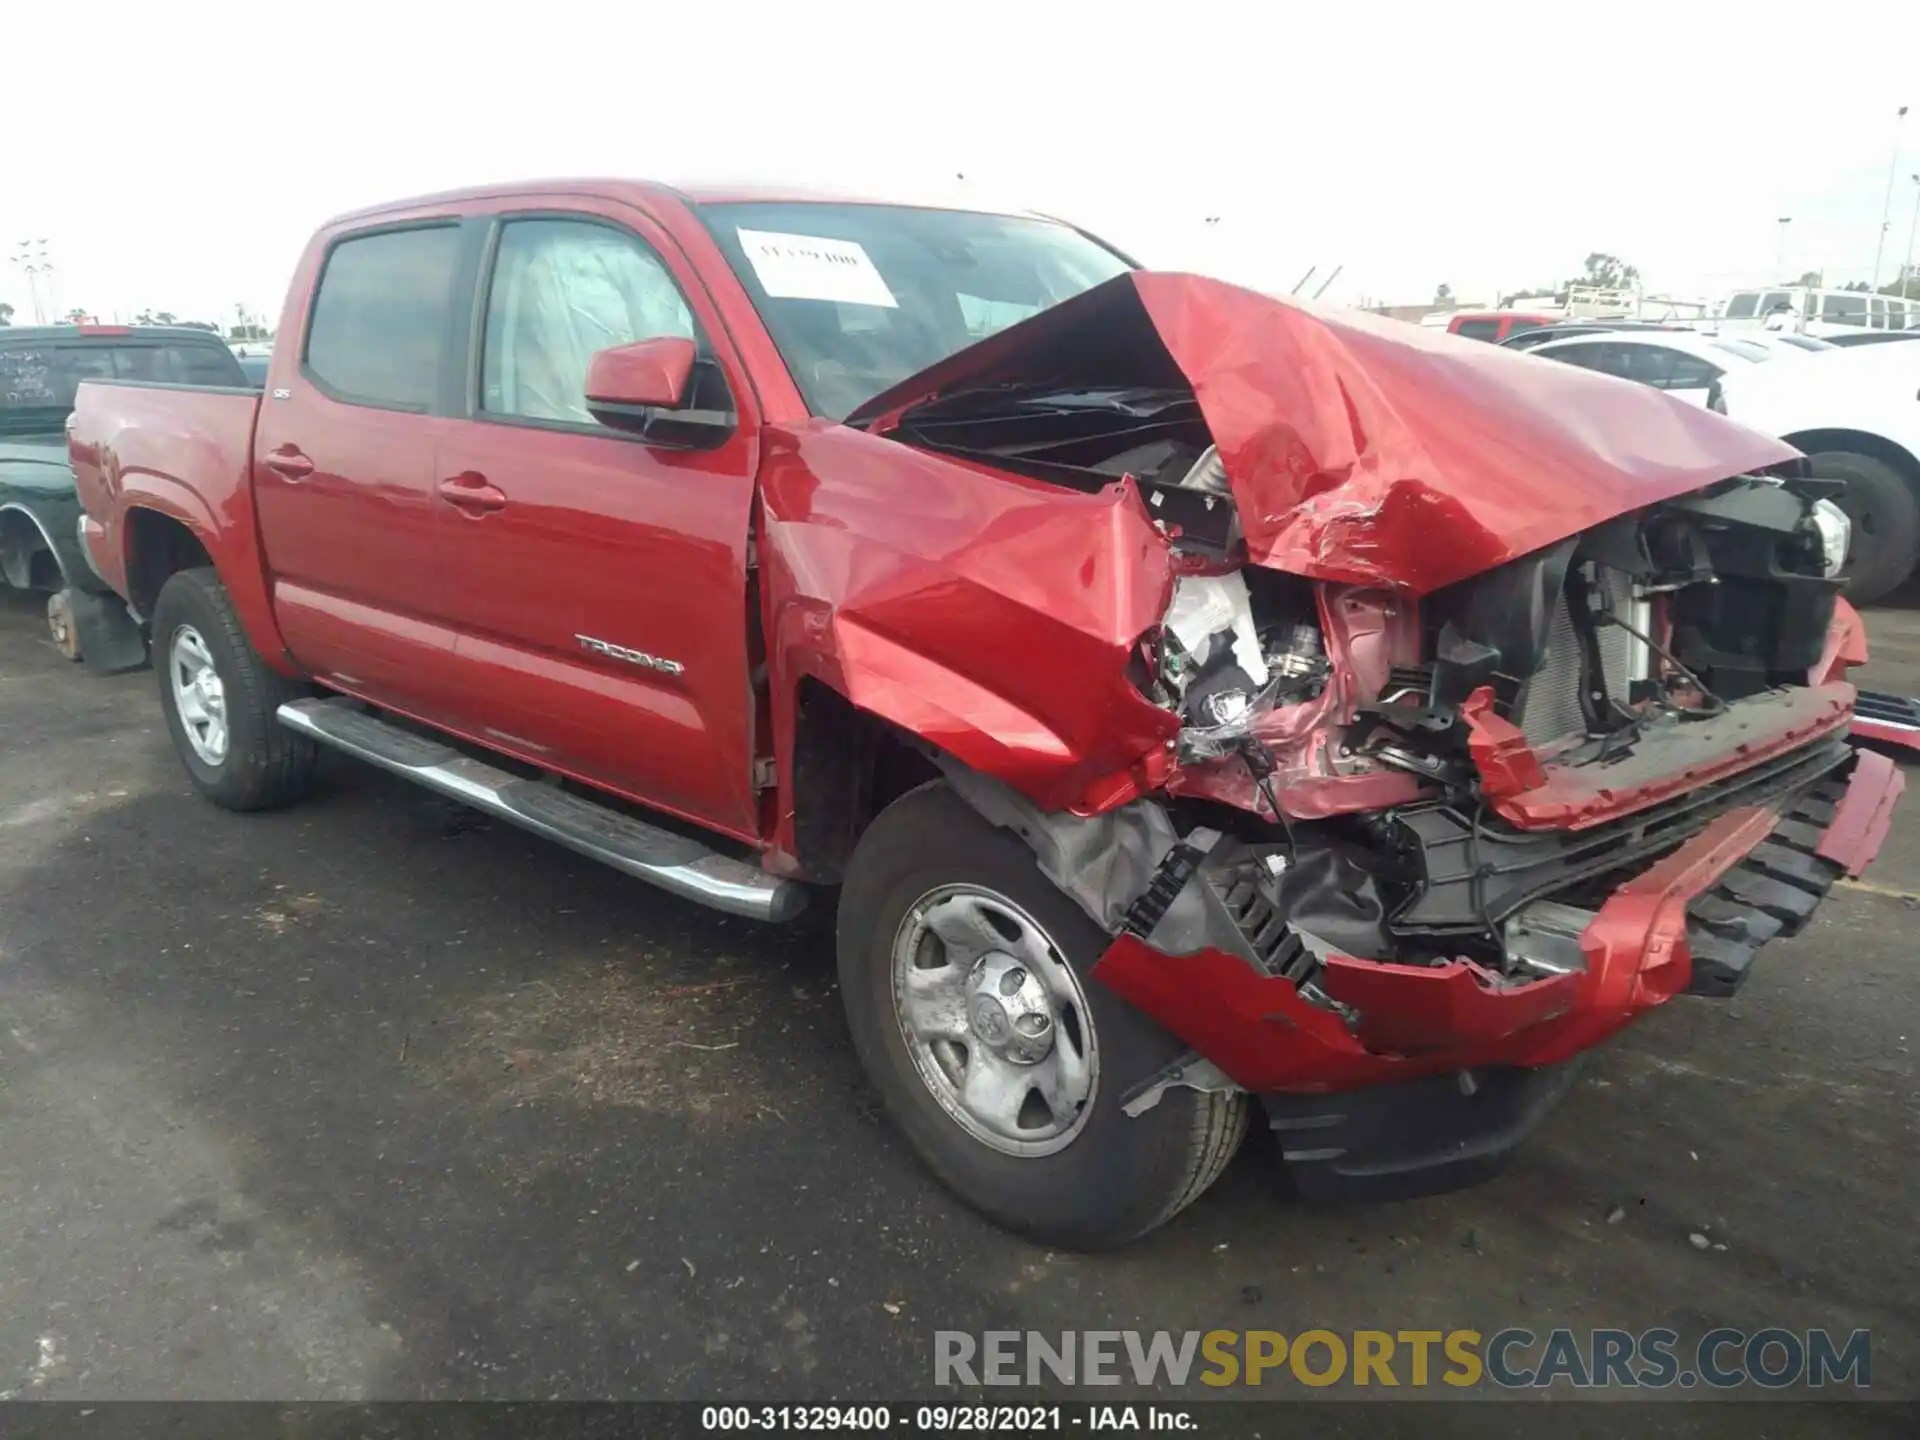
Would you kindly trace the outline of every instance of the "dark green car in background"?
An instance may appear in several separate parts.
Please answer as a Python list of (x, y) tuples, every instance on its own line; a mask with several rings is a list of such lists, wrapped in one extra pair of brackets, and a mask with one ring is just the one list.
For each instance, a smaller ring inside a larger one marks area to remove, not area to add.
[(199, 386), (245, 386), (249, 383), (233, 353), (215, 333), (195, 328), (72, 326), (0, 328), (0, 583), (19, 589), (46, 592), (51, 637), (62, 652), (105, 672), (132, 668), (146, 661), (143, 637), (122, 603), (94, 574), (77, 535), (81, 512), (68, 459), (65, 426), (79, 382), (87, 378)]

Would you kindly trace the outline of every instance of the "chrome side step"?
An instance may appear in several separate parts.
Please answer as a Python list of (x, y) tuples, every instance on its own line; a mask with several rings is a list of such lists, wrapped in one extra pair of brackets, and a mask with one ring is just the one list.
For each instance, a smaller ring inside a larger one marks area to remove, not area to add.
[(525, 779), (456, 751), (452, 746), (381, 721), (345, 699), (305, 699), (280, 705), (276, 716), (282, 724), (319, 742), (371, 763), (676, 894), (729, 913), (759, 920), (785, 920), (800, 912), (808, 898), (802, 885), (770, 875), (749, 863), (718, 854), (697, 842), (539, 782)]

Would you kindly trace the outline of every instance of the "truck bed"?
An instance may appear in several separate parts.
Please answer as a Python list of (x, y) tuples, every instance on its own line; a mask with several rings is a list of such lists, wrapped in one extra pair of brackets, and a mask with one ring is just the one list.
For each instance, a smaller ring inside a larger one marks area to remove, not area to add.
[[(230, 531), (235, 507), (248, 505), (252, 439), (262, 393), (253, 389), (89, 380), (79, 387), (69, 428), (69, 449), (80, 498), (89, 515), (116, 527), (123, 511), (114, 498), (129, 485), (144, 491), (147, 503), (169, 510), (209, 536)], [(125, 595), (124, 539), (110, 530), (93, 541), (93, 557), (104, 579)]]

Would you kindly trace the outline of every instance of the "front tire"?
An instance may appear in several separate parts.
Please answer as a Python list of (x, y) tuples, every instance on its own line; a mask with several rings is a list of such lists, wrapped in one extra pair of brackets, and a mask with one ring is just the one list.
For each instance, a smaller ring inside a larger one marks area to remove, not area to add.
[(1842, 481), (1846, 488), (1835, 500), (1851, 522), (1852, 540), (1843, 573), (1848, 599), (1856, 604), (1870, 603), (1893, 591), (1909, 577), (1920, 557), (1920, 500), (1911, 484), (1895, 468), (1874, 457), (1852, 452), (1821, 452), (1809, 456), (1809, 466), (1814, 476)]
[(167, 725), (185, 769), (202, 795), (227, 810), (250, 812), (286, 805), (310, 790), (319, 755), (315, 743), (279, 725), (275, 713), (282, 702), (301, 697), (305, 690), (266, 666), (248, 641), (223, 586), (211, 568), (178, 571), (165, 582), (155, 605), (152, 624), (154, 661)]
[(888, 1112), (927, 1166), (965, 1201), (1012, 1230), (1067, 1249), (1103, 1249), (1123, 1244), (1171, 1218), (1217, 1179), (1245, 1135), (1247, 1096), (1171, 1088), (1155, 1107), (1132, 1119), (1119, 1108), (1127, 1090), (1185, 1052), (1182, 1043), (1087, 975), (1111, 939), (1044, 876), (1023, 842), (990, 824), (941, 782), (910, 792), (885, 810), (864, 833), (847, 872), (838, 915), (839, 978), (855, 1047)]

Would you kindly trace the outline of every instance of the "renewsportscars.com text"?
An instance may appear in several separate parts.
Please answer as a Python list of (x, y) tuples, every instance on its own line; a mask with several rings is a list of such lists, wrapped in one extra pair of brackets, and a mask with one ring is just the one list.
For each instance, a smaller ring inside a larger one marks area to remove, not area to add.
[(940, 1386), (1163, 1386), (1256, 1387), (1265, 1385), (1421, 1387), (1493, 1385), (1510, 1389), (1555, 1387), (1623, 1389), (1870, 1386), (1871, 1334), (1861, 1329), (1840, 1338), (1824, 1329), (1713, 1329), (1686, 1343), (1675, 1329), (1662, 1329), (1505, 1329), (1486, 1335), (1474, 1330), (1238, 1331), (1139, 1331), (1135, 1330), (935, 1332), (934, 1381)]

